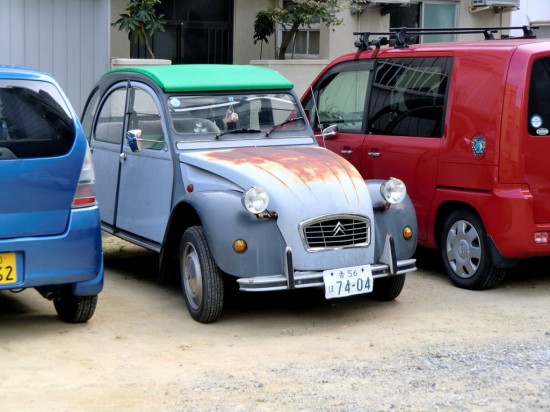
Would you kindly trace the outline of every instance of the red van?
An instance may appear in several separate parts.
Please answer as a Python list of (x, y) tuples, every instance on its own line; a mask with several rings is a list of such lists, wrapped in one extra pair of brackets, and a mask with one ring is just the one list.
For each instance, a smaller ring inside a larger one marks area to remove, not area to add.
[(449, 29), (430, 30), (402, 28), (388, 33), (358, 33), (357, 53), (347, 54), (333, 61), (320, 73), (302, 99), (320, 143), (351, 161), (365, 178), (398, 177), (404, 181), (416, 209), (419, 231), (419, 246), (440, 250), (446, 271), (455, 285), (469, 289), (486, 289), (496, 286), (504, 277), (506, 271), (521, 259), (539, 256), (550, 256), (550, 52), (550, 39), (535, 39), (531, 27), (523, 27), (524, 37), (495, 39), (496, 29), (454, 29), (454, 32), (475, 31), (485, 34), (485, 41), (407, 44), (411, 37), (447, 33)]

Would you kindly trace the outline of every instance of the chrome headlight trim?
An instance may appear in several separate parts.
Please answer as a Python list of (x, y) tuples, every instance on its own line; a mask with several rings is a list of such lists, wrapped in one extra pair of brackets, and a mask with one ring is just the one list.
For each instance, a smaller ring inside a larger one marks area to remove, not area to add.
[(261, 187), (253, 186), (247, 190), (242, 194), (241, 201), (243, 205), (246, 210), (253, 214), (257, 214), (265, 211), (269, 204), (269, 196), (265, 190)]
[(406, 198), (407, 192), (404, 182), (399, 179), (395, 178), (390, 178), (390, 179), (381, 184), (380, 191), (382, 196), (388, 204), (396, 204), (400, 203)]

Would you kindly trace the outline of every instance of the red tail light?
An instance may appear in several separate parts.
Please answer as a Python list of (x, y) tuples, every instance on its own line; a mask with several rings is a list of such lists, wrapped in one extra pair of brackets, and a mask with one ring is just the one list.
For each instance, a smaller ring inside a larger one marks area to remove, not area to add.
[(95, 176), (90, 151), (87, 149), (82, 168), (74, 199), (72, 205), (73, 208), (87, 207), (96, 204), (95, 189)]

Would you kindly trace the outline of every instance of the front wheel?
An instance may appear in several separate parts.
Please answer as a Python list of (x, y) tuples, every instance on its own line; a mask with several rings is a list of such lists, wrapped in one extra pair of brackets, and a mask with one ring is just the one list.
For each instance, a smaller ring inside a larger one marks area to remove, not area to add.
[(217, 320), (222, 313), (224, 294), (222, 274), (211, 255), (203, 228), (199, 226), (194, 226), (186, 229), (182, 236), (180, 248), (180, 271), (182, 287), (187, 307), (193, 319), (202, 323), (211, 323)]
[(486, 232), (480, 218), (474, 212), (467, 210), (456, 210), (447, 217), (444, 223), (441, 238), (441, 254), (445, 269), (451, 280), (456, 286), (467, 289), (476, 290), (488, 289), (494, 287), (504, 279), (505, 270), (494, 266), (488, 244)]
[(368, 295), (373, 299), (381, 301), (389, 301), (393, 300), (399, 296), (404, 286), (406, 278), (405, 274), (401, 275), (397, 275), (389, 277), (376, 279), (374, 280), (373, 291)]
[(85, 296), (76, 296), (72, 294), (68, 288), (64, 288), (54, 300), (54, 306), (60, 320), (69, 323), (86, 323), (93, 315), (96, 308), (98, 297), (97, 295)]

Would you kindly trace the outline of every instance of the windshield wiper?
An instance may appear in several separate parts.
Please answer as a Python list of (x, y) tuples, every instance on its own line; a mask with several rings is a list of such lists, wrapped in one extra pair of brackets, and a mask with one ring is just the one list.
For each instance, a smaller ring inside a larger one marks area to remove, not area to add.
[(238, 129), (228, 130), (223, 132), (217, 133), (215, 137), (217, 139), (222, 136), (227, 134), (238, 133), (261, 133), (261, 130), (257, 129), (243, 128), (242, 129)]
[(269, 137), (270, 133), (271, 133), (278, 128), (284, 125), (295, 122), (296, 121), (303, 120), (303, 117), (300, 116), (300, 117), (291, 118), (287, 119), (281, 123), (279, 124), (274, 125), (270, 130), (266, 132), (266, 137)]

